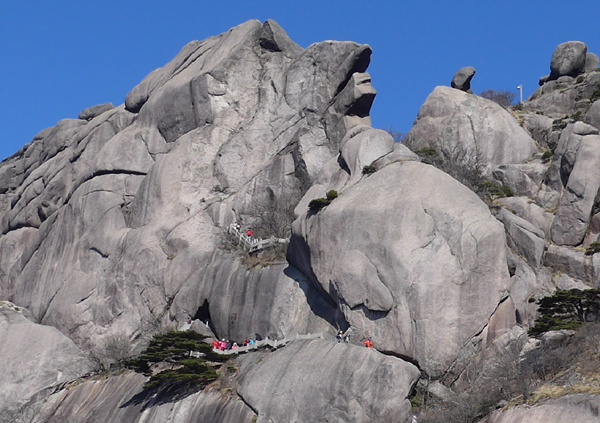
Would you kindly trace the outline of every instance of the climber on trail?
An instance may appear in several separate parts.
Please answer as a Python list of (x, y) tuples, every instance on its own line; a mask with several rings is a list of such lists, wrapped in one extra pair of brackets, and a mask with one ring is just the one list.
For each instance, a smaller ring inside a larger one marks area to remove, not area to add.
[(371, 337), (370, 337), (365, 341), (362, 343), (366, 346), (365, 347), (370, 349), (373, 348), (373, 345)]
[(340, 330), (336, 336), (336, 338), (338, 343), (342, 342), (343, 336), (343, 332)]

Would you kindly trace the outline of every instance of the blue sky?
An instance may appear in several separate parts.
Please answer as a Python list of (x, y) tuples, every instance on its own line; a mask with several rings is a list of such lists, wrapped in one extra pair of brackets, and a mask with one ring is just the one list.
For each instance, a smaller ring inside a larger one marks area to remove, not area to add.
[(75, 118), (84, 108), (107, 102), (122, 104), (128, 92), (153, 70), (169, 62), (186, 43), (219, 34), (249, 19), (276, 20), (294, 41), (303, 47), (324, 40), (347, 40), (371, 45), (373, 53), (369, 72), (378, 94), (371, 112), (374, 127), (408, 132), (420, 107), (436, 85), (448, 85), (455, 72), (466, 65), (478, 69), (471, 86), (475, 93), (490, 89), (517, 91), (516, 86), (523, 83), (526, 98), (535, 91), (539, 77), (548, 74), (551, 55), (558, 44), (572, 40), (584, 41), (590, 51), (600, 55), (599, 0), (580, 0), (575, 3), (554, 0), (498, 1), (369, 1), (303, 1), (239, 0), (215, 2), (183, 0), (119, 0), (85, 1), (0, 0), (0, 156), (0, 160), (16, 152), (31, 140), (35, 134), (65, 118)]

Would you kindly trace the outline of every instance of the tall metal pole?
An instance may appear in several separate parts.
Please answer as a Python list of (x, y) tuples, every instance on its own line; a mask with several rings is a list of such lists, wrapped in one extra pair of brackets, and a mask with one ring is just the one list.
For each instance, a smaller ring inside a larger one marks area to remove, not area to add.
[(523, 85), (521, 84), (516, 88), (519, 90), (520, 94), (520, 103), (523, 103)]

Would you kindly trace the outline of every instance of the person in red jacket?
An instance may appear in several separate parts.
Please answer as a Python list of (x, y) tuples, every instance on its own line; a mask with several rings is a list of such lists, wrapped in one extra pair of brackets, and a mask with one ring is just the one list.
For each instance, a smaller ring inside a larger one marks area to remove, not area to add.
[(371, 337), (369, 337), (366, 341), (365, 340), (363, 344), (366, 345), (364, 346), (370, 349), (374, 346), (373, 345)]

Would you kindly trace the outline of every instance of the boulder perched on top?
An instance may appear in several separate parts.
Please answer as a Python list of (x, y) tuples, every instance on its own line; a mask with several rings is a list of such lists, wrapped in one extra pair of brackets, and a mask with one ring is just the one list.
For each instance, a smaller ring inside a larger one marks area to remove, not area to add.
[(492, 101), (442, 86), (435, 88), (419, 111), (415, 124), (403, 142), (415, 152), (431, 150), (449, 166), (467, 169), (476, 169), (485, 173), (497, 165), (522, 163), (529, 159), (537, 150), (535, 142), (508, 111)]
[(559, 45), (554, 52), (552, 56), (550, 67), (551, 72), (550, 77), (551, 80), (557, 79), (562, 76), (577, 76), (585, 71), (587, 47), (585, 43), (578, 41), (570, 41)]
[(600, 65), (600, 59), (596, 54), (588, 52), (586, 55), (585, 68), (585, 72), (590, 72), (598, 70)]
[(451, 83), (451, 87), (467, 92), (471, 93), (470, 82), (475, 74), (476, 73), (476, 69), (472, 67), (464, 67), (457, 72), (452, 79)]

